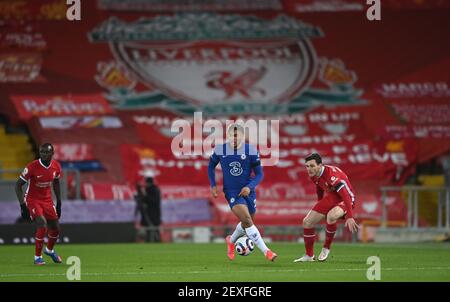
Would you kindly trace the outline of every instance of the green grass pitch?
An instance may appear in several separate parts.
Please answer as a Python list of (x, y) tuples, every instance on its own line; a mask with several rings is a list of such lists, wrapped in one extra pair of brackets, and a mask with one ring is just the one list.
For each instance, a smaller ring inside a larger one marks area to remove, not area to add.
[[(450, 243), (404, 244), (334, 244), (329, 258), (326, 262), (300, 263), (293, 263), (293, 259), (303, 254), (304, 249), (303, 244), (287, 243), (273, 243), (269, 246), (280, 255), (273, 263), (266, 260), (258, 249), (247, 257), (237, 256), (234, 261), (227, 260), (225, 252), (225, 244), (63, 244), (56, 247), (58, 252), (63, 258), (64, 264), (54, 264), (49, 257), (44, 255), (47, 264), (43, 266), (34, 266), (33, 261), (34, 246), (0, 246), (0, 282), (17, 281), (67, 281), (66, 274), (69, 265), (65, 263), (68, 256), (78, 256), (81, 261), (81, 281), (221, 281), (225, 282), (246, 281), (274, 282), (281, 281), (295, 282), (304, 281), (367, 281), (366, 274), (370, 265), (366, 263), (369, 256), (378, 256), (381, 261), (381, 281), (450, 281)], [(321, 245), (316, 243), (316, 255), (320, 252)]]

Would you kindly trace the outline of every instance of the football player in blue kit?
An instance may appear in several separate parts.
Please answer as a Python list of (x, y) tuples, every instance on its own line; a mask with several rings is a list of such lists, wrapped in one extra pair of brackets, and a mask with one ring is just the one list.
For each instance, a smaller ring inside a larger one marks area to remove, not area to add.
[[(223, 191), (232, 211), (240, 221), (231, 236), (226, 236), (227, 248), (227, 255), (230, 260), (234, 260), (234, 244), (238, 238), (246, 234), (264, 254), (268, 260), (274, 261), (277, 255), (267, 247), (253, 221), (256, 210), (256, 195), (255, 188), (260, 183), (263, 178), (263, 172), (259, 155), (255, 146), (245, 143), (244, 138), (244, 128), (238, 124), (232, 124), (227, 131), (227, 142), (216, 146), (213, 153), (210, 158), (208, 169), (208, 175), (211, 187), (211, 191), (214, 198), (218, 197), (218, 191), (215, 179), (215, 167), (220, 163), (223, 174)], [(254, 174), (252, 177), (252, 170)]]

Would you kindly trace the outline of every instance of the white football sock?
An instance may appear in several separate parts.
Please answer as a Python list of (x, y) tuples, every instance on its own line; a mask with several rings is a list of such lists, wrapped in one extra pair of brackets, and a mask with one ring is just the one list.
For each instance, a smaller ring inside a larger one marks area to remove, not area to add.
[(268, 249), (261, 236), (259, 231), (255, 225), (253, 225), (250, 227), (245, 229), (245, 231), (247, 235), (263, 253), (265, 255)]
[(234, 243), (236, 242), (236, 240), (244, 235), (245, 235), (245, 231), (242, 227), (241, 222), (239, 222), (236, 227), (234, 231), (231, 236), (231, 242)]

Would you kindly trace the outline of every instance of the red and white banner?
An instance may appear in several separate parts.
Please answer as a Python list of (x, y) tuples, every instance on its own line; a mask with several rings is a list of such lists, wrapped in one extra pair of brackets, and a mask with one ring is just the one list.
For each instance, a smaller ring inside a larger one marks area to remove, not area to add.
[[(169, 147), (175, 134), (170, 131), (173, 120), (179, 117), (192, 118), (193, 111), (202, 111), (205, 118), (246, 118), (276, 120), (280, 121), (280, 161), (276, 167), (264, 166), (265, 179), (258, 189), (261, 213), (267, 213), (267, 217), (293, 213), (292, 221), (309, 207), (295, 204), (314, 200), (314, 185), (307, 179), (303, 159), (309, 152), (320, 151), (326, 164), (338, 165), (348, 174), (364, 210), (379, 216), (379, 186), (386, 184), (401, 184), (417, 164), (446, 153), (450, 148), (449, 132), (450, 71), (448, 11), (450, 1), (383, 0), (382, 26), (376, 26), (365, 18), (366, 1), (352, 0), (193, 1), (119, 1), (113, 0), (83, 1), (82, 11), (93, 12), (83, 15), (82, 28), (70, 22), (57, 22), (64, 35), (56, 31), (54, 19), (63, 18), (68, 5), (55, 0), (22, 0), (0, 4), (0, 15), (5, 17), (0, 29), (0, 99), (0, 110), (15, 123), (20, 119), (29, 120), (31, 126), (40, 117), (38, 128), (32, 130), (37, 141), (91, 143), (108, 171), (95, 174), (111, 184), (86, 184), (84, 191), (87, 198), (130, 198), (132, 189), (122, 183), (134, 184), (146, 176), (154, 176), (159, 184), (167, 190), (166, 198), (197, 198), (208, 195), (207, 156), (175, 157)], [(187, 12), (180, 15), (159, 13), (166, 10)], [(72, 135), (63, 135), (54, 129), (70, 129)], [(122, 127), (115, 129), (116, 120), (112, 116), (119, 118)], [(280, 207), (272, 210), (271, 200), (278, 202)], [(217, 181), (221, 183), (221, 171), (217, 169)], [(83, 98), (86, 91), (99, 92)], [(21, 19), (19, 28), (11, 25)], [(401, 202), (393, 206), (400, 209)]]
[(57, 144), (53, 144), (54, 148), (54, 159), (60, 161), (82, 161), (95, 160), (93, 153), (93, 145), (89, 144), (67, 143)]
[[(263, 225), (301, 225), (303, 219), (314, 206), (317, 200), (316, 195), (309, 198), (298, 199), (294, 201), (281, 201), (266, 199), (261, 199), (258, 195), (257, 202), (257, 216), (256, 214), (257, 223)], [(356, 218), (361, 220), (368, 219), (380, 219), (382, 214), (382, 206), (379, 195), (373, 194), (364, 194), (358, 194), (353, 212)], [(220, 223), (233, 225), (237, 223), (237, 219), (231, 211), (225, 199), (221, 193), (217, 199), (211, 198), (211, 201), (218, 217), (220, 217)], [(387, 200), (387, 205), (389, 209), (389, 214), (388, 219), (398, 221), (405, 220), (405, 204), (400, 196), (390, 196)]]
[(42, 59), (42, 55), (39, 53), (11, 53), (1, 54), (0, 52), (0, 83), (24, 83), (45, 82), (44, 77), (41, 76)]
[(82, 186), (82, 195), (84, 199), (91, 200), (133, 200), (134, 191), (133, 188), (125, 184), (100, 183), (83, 183)]
[[(283, 0), (285, 9), (299, 13), (335, 12), (352, 11), (365, 12), (369, 6), (366, 1), (356, 0)], [(382, 0), (382, 10), (387, 9), (391, 10), (430, 9), (445, 9), (450, 7), (450, 4), (445, 0), (428, 0), (424, 1), (416, 0)]]
[(392, 100), (390, 103), (393, 112), (402, 122), (415, 125), (450, 125), (450, 102), (447, 100), (425, 99), (427, 100)]
[(20, 96), (16, 95), (11, 97), (19, 114), (20, 118), (25, 120), (35, 116), (41, 117), (46, 116), (59, 116), (109, 114), (113, 112), (108, 103), (101, 94), (78, 94), (74, 95), (64, 95), (44, 96), (28, 95)]
[(383, 96), (383, 97), (392, 99), (403, 98), (413, 99), (418, 98), (439, 98), (450, 97), (450, 88), (448, 83), (443, 81), (439, 82), (411, 82), (389, 83), (384, 83), (380, 84), (378, 88), (376, 88), (376, 92)]
[(281, 0), (210, 0), (206, 1), (200, 0), (174, 0), (170, 1), (162, 0), (143, 1), (125, 0), (120, 1), (110, 0), (98, 0), (98, 7), (102, 10), (106, 10), (128, 12), (181, 12), (204, 11), (230, 12), (237, 11), (249, 11), (272, 10), (280, 10), (282, 7)]
[[(269, 166), (263, 167), (267, 173), (264, 183), (274, 183), (281, 182), (292, 183), (306, 177), (303, 165), (303, 158), (313, 152), (318, 152), (323, 156), (324, 162), (341, 167), (351, 178), (356, 177), (361, 180), (379, 179), (385, 181), (389, 180), (398, 181), (408, 176), (409, 169), (417, 162), (417, 142), (413, 139), (388, 137), (375, 140), (367, 138), (371, 124), (377, 122), (362, 118), (368, 114), (361, 108), (341, 107), (333, 109), (319, 108), (308, 113), (271, 118), (279, 122), (280, 135), (279, 162), (276, 166)], [(169, 115), (150, 115), (135, 115), (130, 118), (130, 122), (134, 125), (137, 133), (144, 144), (140, 145), (122, 145), (121, 149), (126, 180), (133, 182), (146, 175), (156, 176), (165, 184), (176, 184), (180, 178), (189, 179), (189, 185), (200, 185), (207, 180), (206, 169), (210, 153), (203, 149), (203, 155), (189, 156), (175, 156), (171, 149), (172, 140), (177, 133), (171, 131), (171, 123), (180, 117)], [(203, 139), (210, 134), (200, 129)], [(257, 120), (262, 117), (247, 117)], [(191, 120), (191, 131), (195, 128)], [(262, 159), (266, 156), (261, 153)], [(391, 116), (392, 121), (396, 120)]]
[(25, 26), (20, 22), (14, 22), (10, 23), (0, 23), (0, 51), (10, 51), (14, 53), (29, 51), (43, 51), (47, 50), (48, 45), (46, 40), (42, 32), (40, 32), (38, 23), (36, 24)]
[(43, 117), (39, 118), (40, 124), (44, 129), (50, 129), (71, 130), (83, 128), (122, 128), (122, 123), (119, 117), (113, 116), (85, 116), (83, 117)]

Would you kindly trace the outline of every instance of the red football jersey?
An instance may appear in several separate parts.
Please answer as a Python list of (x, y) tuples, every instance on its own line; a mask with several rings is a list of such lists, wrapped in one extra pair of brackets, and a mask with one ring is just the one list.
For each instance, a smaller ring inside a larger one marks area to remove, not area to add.
[(59, 179), (61, 175), (61, 168), (60, 164), (53, 159), (47, 168), (39, 159), (35, 160), (28, 164), (21, 174), (20, 178), (28, 183), (28, 187), (25, 194), (24, 199), (25, 202), (32, 202), (36, 201), (45, 202), (52, 202), (51, 188), (52, 184), (55, 179)]
[[(317, 188), (318, 200), (322, 199), (325, 191), (328, 194), (335, 194), (341, 199), (343, 199), (343, 195), (345, 196), (349, 196), (352, 204), (355, 202), (355, 197), (353, 189), (347, 176), (341, 169), (335, 166), (324, 165), (319, 176), (314, 176), (310, 179), (316, 184)], [(342, 194), (341, 190), (344, 190), (346, 194)]]

